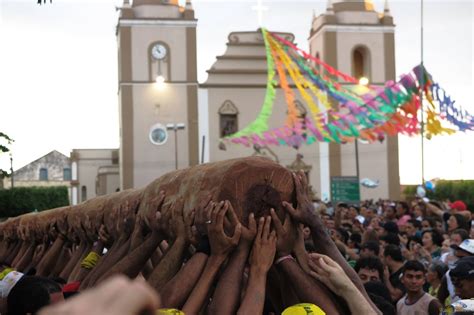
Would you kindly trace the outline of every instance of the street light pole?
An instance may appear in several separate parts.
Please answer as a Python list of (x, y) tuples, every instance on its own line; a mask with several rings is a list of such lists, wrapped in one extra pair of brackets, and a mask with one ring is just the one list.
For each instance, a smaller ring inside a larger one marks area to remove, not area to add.
[(177, 134), (178, 130), (184, 130), (185, 128), (185, 124), (183, 123), (179, 123), (173, 124), (175, 123), (171, 123), (166, 125), (167, 130), (173, 130), (175, 135), (175, 168), (177, 171), (178, 167), (178, 139)]
[(10, 159), (11, 169), (10, 167), (11, 175), (11, 188), (15, 187), (14, 186), (14, 181), (13, 166), (13, 158), (11, 152), (10, 154)]
[(356, 174), (358, 181), (359, 183), (360, 181), (360, 177), (359, 160), (359, 155), (358, 144), (358, 140), (359, 139), (355, 138), (355, 149), (356, 167)]

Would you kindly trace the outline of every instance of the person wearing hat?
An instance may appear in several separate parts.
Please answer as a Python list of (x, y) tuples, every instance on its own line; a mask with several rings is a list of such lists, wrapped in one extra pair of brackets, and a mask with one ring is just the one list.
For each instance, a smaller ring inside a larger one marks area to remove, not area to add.
[[(456, 295), (463, 299), (469, 299), (474, 298), (474, 256), (468, 256), (460, 259), (457, 263), (454, 269), (450, 271), (450, 275), (455, 288)], [(474, 247), (470, 249), (474, 250)]]
[(461, 258), (468, 256), (473, 256), (474, 254), (474, 239), (465, 239), (458, 245), (454, 244), (450, 247), (455, 250), (455, 253), (456, 257)]
[(474, 257), (474, 239), (465, 239), (458, 245), (454, 244), (450, 246), (454, 251), (454, 255), (459, 259), (454, 266), (443, 278), (441, 286), (438, 293), (438, 299), (441, 301), (445, 301), (445, 305), (449, 305), (451, 302), (458, 301), (459, 297), (456, 292), (455, 284), (452, 278), (452, 273), (460, 261), (461, 260), (467, 257)]

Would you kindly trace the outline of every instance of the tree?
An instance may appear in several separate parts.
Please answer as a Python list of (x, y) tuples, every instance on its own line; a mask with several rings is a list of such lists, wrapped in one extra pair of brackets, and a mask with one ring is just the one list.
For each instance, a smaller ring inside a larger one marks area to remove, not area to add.
[[(2, 137), (7, 143), (7, 145), (11, 145), (11, 144), (14, 140), (5, 134), (1, 132), (0, 133), (0, 140), (2, 140)], [(7, 171), (3, 170), (0, 167), (0, 179), (4, 178), (9, 176), (9, 173)], [(7, 146), (0, 144), (0, 153), (6, 153), (10, 151), (10, 150)]]

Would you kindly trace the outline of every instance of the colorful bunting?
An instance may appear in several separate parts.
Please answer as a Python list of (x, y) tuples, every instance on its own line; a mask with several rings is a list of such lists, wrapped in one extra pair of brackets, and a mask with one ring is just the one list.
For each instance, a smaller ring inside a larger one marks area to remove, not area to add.
[[(371, 142), (382, 139), (387, 135), (405, 134), (409, 136), (419, 134), (421, 129), (420, 114), (422, 97), (428, 101), (428, 106), (423, 106), (426, 137), (443, 134), (452, 134), (458, 131), (474, 130), (474, 116), (456, 106), (454, 102), (422, 66), (417, 66), (408, 74), (402, 76), (398, 82), (389, 81), (382, 87), (371, 86), (363, 87), (358, 85), (358, 80), (333, 68), (327, 64), (300, 49), (294, 44), (262, 28), (262, 34), (265, 44), (268, 72), (265, 99), (259, 115), (253, 122), (240, 131), (222, 140), (247, 146), (254, 144), (263, 145), (276, 145), (299, 146), (304, 143), (311, 144), (316, 141), (341, 143), (352, 142), (356, 137)], [(288, 108), (286, 121), (282, 127), (269, 129), (269, 120), (272, 114), (277, 84), (283, 89)], [(302, 117), (295, 103), (296, 93), (300, 94), (312, 116)], [(275, 74), (278, 74), (279, 82), (275, 81)], [(293, 84), (297, 89), (290, 88)]]

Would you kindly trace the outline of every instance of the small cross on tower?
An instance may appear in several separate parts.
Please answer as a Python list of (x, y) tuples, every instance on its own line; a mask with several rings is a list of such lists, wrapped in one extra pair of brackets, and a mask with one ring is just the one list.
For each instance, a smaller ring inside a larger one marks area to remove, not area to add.
[(258, 23), (259, 27), (262, 27), (263, 21), (263, 13), (264, 11), (268, 11), (268, 7), (264, 6), (263, 5), (262, 0), (257, 0), (257, 5), (252, 7), (252, 11), (253, 10), (257, 11), (258, 19)]

